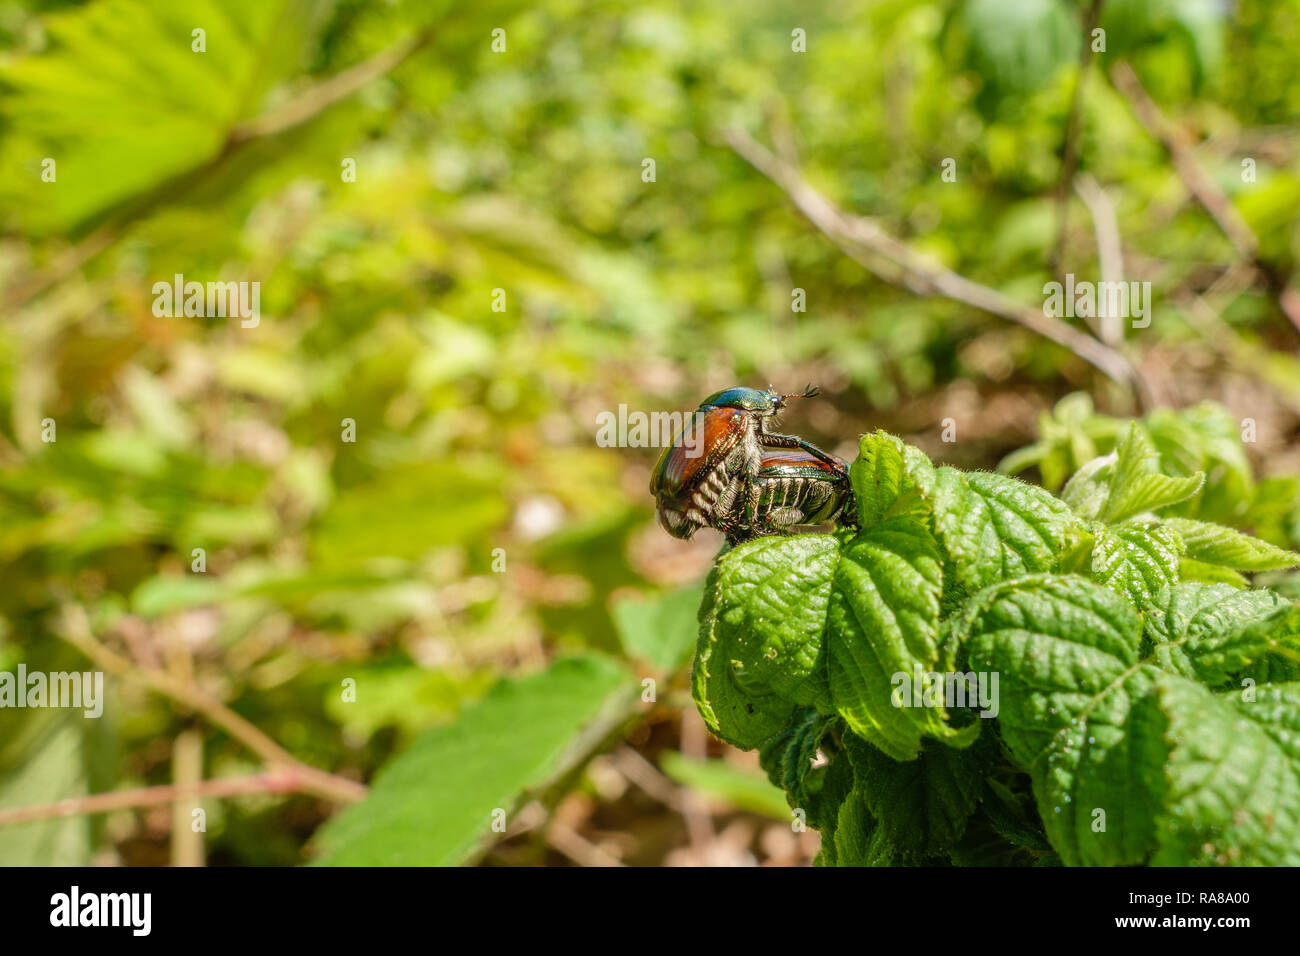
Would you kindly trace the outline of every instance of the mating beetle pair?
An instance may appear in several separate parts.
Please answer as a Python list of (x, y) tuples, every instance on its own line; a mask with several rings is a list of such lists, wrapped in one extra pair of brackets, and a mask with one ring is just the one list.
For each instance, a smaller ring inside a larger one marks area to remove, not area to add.
[(739, 387), (723, 390), (705, 399), (685, 427), (700, 429), (697, 441), (686, 443), (684, 429), (663, 452), (652, 473), (650, 489), (656, 500), (658, 520), (671, 535), (685, 539), (705, 525), (722, 531), (733, 545), (752, 536), (775, 534), (798, 526), (819, 524), (854, 512), (847, 464), (800, 438), (768, 432), (769, 423), (791, 398), (815, 397), (819, 391), (810, 384), (802, 393), (784, 394)]

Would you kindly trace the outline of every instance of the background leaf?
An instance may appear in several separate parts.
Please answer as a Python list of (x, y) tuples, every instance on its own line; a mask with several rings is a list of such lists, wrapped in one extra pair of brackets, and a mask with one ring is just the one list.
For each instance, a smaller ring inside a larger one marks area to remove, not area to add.
[(428, 731), (376, 778), (368, 799), (343, 811), (320, 831), (318, 865), (451, 865), (471, 861), (493, 826), (493, 811), (515, 812), (522, 796), (567, 772), (630, 715), (636, 689), (624, 667), (600, 656), (560, 659), (546, 671), (525, 679), (503, 681), (480, 701), (465, 708), (455, 725)]

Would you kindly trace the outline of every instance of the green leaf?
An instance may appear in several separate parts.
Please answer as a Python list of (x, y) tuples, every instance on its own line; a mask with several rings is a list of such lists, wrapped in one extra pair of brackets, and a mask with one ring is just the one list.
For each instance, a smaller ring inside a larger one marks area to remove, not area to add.
[(875, 823), (866, 806), (866, 795), (854, 789), (840, 806), (835, 832), (830, 864), (841, 867), (886, 866), (893, 862), (890, 848), (881, 840)]
[(1249, 587), (1250, 583), (1241, 573), (1216, 565), (1208, 564), (1184, 557), (1179, 561), (1179, 578), (1184, 581), (1192, 581), (1206, 583), (1220, 583), (1239, 588)]
[(911, 761), (896, 761), (865, 742), (852, 745), (846, 751), (854, 764), (859, 790), (878, 829), (880, 839), (888, 844), (899, 858), (919, 861), (929, 856), (942, 855), (964, 835), (967, 821), (976, 808), (983, 786), (983, 761), (975, 748), (959, 750), (928, 740), (919, 758)]
[(1137, 607), (1142, 608), (1163, 588), (1178, 583), (1182, 543), (1177, 535), (1162, 524), (1131, 521), (1111, 527), (1097, 524), (1091, 563), (1092, 576), (1095, 581), (1129, 597)]
[(1241, 437), (1239, 419), (1220, 404), (1203, 402), (1191, 408), (1179, 410), (1155, 409), (1144, 420), (1145, 429), (1160, 456), (1160, 472), (1177, 477), (1194, 476), (1198, 471), (1211, 477), (1200, 493), (1174, 506), (1170, 513), (1185, 517), (1197, 517), (1222, 523), (1238, 524), (1253, 496), (1254, 484), (1251, 467)]
[(186, 574), (182, 575), (160, 575), (145, 579), (134, 591), (131, 596), (132, 612), (147, 618), (158, 617), (177, 610), (198, 606), (215, 604), (229, 596), (231, 590), (225, 582), (203, 574)]
[(825, 711), (831, 708), (823, 643), (832, 578), (839, 559), (839, 541), (829, 534), (758, 538), (740, 545), (719, 558), (709, 579), (701, 610), (699, 639), (693, 677), (695, 699), (708, 726), (715, 735), (746, 750), (755, 747), (780, 730), (797, 705), (816, 705)]
[[(269, 90), (298, 72), (321, 21), (324, 4), (316, 0), (193, 0), (185, 5), (159, 4), (138, 0), (107, 0), (46, 18), (49, 50), (43, 55), (14, 58), (4, 71), (6, 141), (0, 155), (0, 207), (27, 230), (42, 233), (76, 226), (175, 177), (194, 172), (220, 154), (234, 125), (266, 108)], [(57, 189), (41, 181), (41, 157), (57, 158)], [(209, 53), (191, 51), (191, 29), (203, 26)], [(155, 135), (161, 126), (170, 132), (165, 136)]]
[(1147, 633), (1154, 643), (1154, 658), (1160, 667), (1191, 679), (1199, 679), (1211, 687), (1221, 687), (1233, 675), (1268, 652), (1274, 638), (1271, 632), (1278, 623), (1276, 612), (1292, 605), (1268, 590), (1242, 590), (1223, 584), (1184, 583), (1162, 591), (1148, 611), (1144, 624)]
[[(1151, 847), (1164, 755), (1160, 724), (1149, 692), (1156, 670), (1139, 662), (1140, 618), (1122, 595), (1076, 576), (1038, 575), (990, 587), (975, 598), (964, 615), (965, 645), (971, 668), (1000, 673), (1001, 690), (998, 720), (1004, 742), (1019, 765), (1030, 773), (1046, 833), (1064, 862), (1074, 865), (1116, 865), (1141, 863)], [(1105, 830), (1094, 830), (1098, 810), (1104, 812)]]
[(646, 661), (662, 674), (674, 673), (688, 661), (697, 636), (697, 612), (703, 593), (703, 586), (692, 586), (649, 600), (624, 598), (613, 605), (612, 614), (623, 649), (628, 656)]
[(882, 431), (864, 435), (860, 441), (859, 455), (850, 468), (850, 480), (855, 495), (861, 527), (867, 529), (893, 514), (914, 513), (933, 492), (934, 469), (928, 458), (919, 450)]
[(1079, 27), (1071, 15), (1070, 7), (1061, 0), (968, 0), (961, 6), (960, 16), (969, 34), (968, 56), (990, 90), (1002, 94), (1031, 92), (1047, 86), (1058, 69), (1072, 61), (1073, 50), (1078, 43)]
[(1247, 678), (1258, 683), (1300, 681), (1300, 606), (1285, 600), (1266, 616), (1248, 624), (1240, 639), (1244, 643), (1250, 642), (1260, 650), (1249, 663), (1234, 676), (1244, 687)]
[(455, 725), (429, 730), (379, 773), (366, 800), (333, 817), (318, 833), (319, 865), (453, 865), (471, 861), (485, 848), (497, 809), (510, 814), (527, 792), (546, 786), (587, 758), (592, 750), (620, 727), (635, 707), (637, 686), (624, 667), (605, 657), (591, 655), (558, 660), (547, 670), (526, 678), (501, 680), (483, 699), (465, 708)]
[(1200, 473), (1184, 477), (1174, 477), (1158, 473), (1159, 457), (1146, 434), (1136, 423), (1132, 423), (1125, 439), (1116, 450), (1116, 459), (1108, 497), (1098, 516), (1105, 523), (1114, 524), (1140, 513), (1159, 509), (1186, 499), (1197, 493), (1204, 483), (1204, 475)]
[[(55, 712), (43, 710), (39, 724), (15, 741), (15, 727), (6, 727), (5, 753), (0, 761), (0, 807), (5, 809), (85, 796), (87, 790), (82, 719), (79, 711), (74, 717), (52, 716)], [(84, 816), (71, 816), (23, 824), (0, 827), (0, 861), (7, 866), (87, 866), (91, 863), (92, 847), (90, 820)]]
[(939, 660), (939, 605), (942, 588), (941, 555), (926, 525), (914, 517), (895, 517), (865, 530), (846, 546), (837, 565), (829, 609), (830, 642), (828, 664), (831, 691), (836, 709), (852, 730), (896, 758), (906, 760), (918, 753), (922, 733), (949, 734), (942, 708), (895, 707), (891, 699), (893, 675), (933, 671)]
[(822, 832), (824, 841), (828, 843), (831, 839), (838, 819), (839, 808), (854, 784), (854, 775), (848, 758), (842, 757), (813, 766), (824, 739), (840, 721), (832, 716), (818, 714), (815, 710), (807, 709), (802, 716), (766, 742), (760, 749), (760, 761), (772, 783), (785, 791), (790, 808), (804, 811), (806, 823)]
[(1300, 684), (1287, 684), (1259, 687), (1255, 702), (1240, 702), (1234, 694), (1223, 698), (1184, 678), (1166, 674), (1156, 683), (1161, 708), (1167, 717), (1169, 791), (1158, 828), (1160, 846), (1151, 863), (1165, 867), (1198, 864), (1290, 866), (1300, 865)]
[(1275, 570), (1293, 567), (1300, 563), (1300, 554), (1284, 550), (1264, 541), (1222, 525), (1189, 519), (1173, 517), (1164, 519), (1166, 525), (1178, 533), (1185, 543), (1188, 557), (1204, 563), (1242, 571), (1256, 571)]
[(948, 466), (937, 469), (934, 515), (935, 530), (952, 562), (958, 584), (971, 592), (1010, 577), (1053, 569), (1060, 553), (1067, 547), (1072, 533), (1081, 527), (1067, 505), (1044, 490), (1009, 477), (985, 472), (962, 473)]
[(697, 792), (722, 801), (734, 807), (786, 822), (792, 819), (785, 795), (762, 775), (739, 767), (720, 759), (689, 759), (674, 751), (665, 751), (660, 758), (660, 765), (664, 773), (673, 780)]
[(1116, 453), (1112, 453), (1089, 460), (1072, 475), (1061, 492), (1061, 499), (1080, 517), (1087, 520), (1095, 520), (1100, 516), (1108, 498), (1115, 471)]

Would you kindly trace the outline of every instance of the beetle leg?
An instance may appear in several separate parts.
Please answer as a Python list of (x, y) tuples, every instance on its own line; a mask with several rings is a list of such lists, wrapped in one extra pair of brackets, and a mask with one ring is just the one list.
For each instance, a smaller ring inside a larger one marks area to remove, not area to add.
[(803, 439), (793, 436), (765, 432), (759, 434), (758, 441), (762, 446), (772, 448), (798, 448), (839, 469), (844, 469), (844, 463), (836, 457), (825, 452)]
[(755, 529), (761, 490), (760, 482), (751, 478), (745, 482), (744, 493), (744, 502), (742, 510), (743, 523), (752, 529)]

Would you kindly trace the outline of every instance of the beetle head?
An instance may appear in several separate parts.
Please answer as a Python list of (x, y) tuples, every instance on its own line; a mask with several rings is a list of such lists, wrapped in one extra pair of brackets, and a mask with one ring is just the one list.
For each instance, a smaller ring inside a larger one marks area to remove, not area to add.
[(734, 387), (720, 391), (708, 397), (701, 403), (700, 408), (717, 407), (736, 408), (766, 417), (776, 414), (790, 399), (814, 397), (819, 394), (819, 388), (809, 384), (802, 393), (778, 393), (770, 385), (768, 390)]

